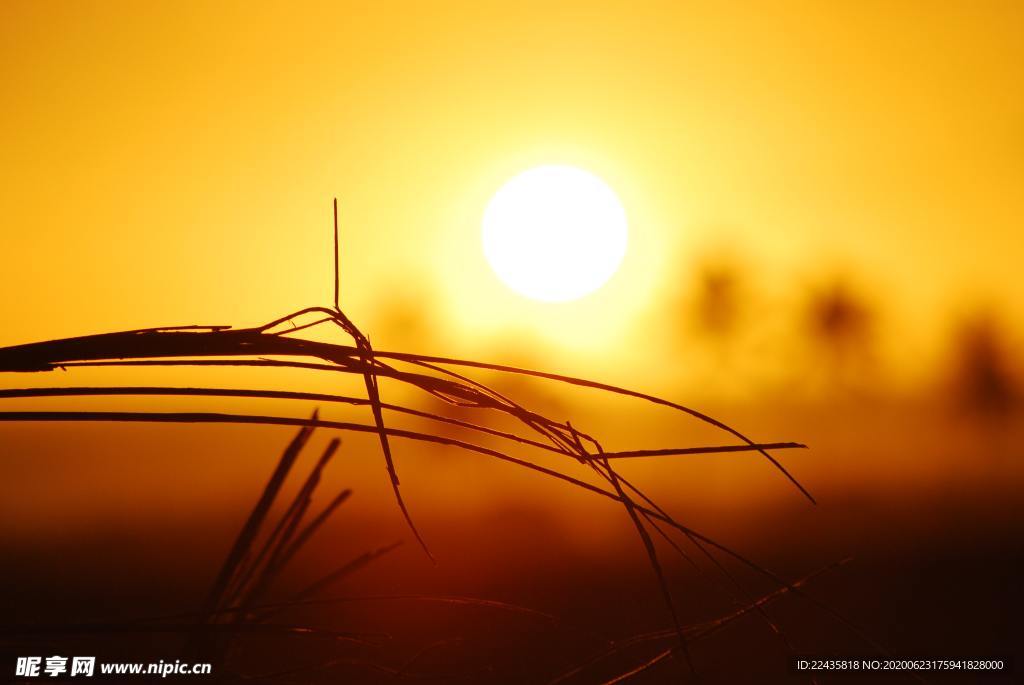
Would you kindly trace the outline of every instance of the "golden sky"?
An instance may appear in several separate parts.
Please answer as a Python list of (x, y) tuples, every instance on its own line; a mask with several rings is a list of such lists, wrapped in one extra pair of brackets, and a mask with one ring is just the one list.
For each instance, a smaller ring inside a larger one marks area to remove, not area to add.
[[(937, 378), (956, 319), (992, 306), (1024, 341), (1024, 88), (1023, 2), (552, 2), (50, 2), (0, 1), (0, 345), (115, 330), (189, 324), (258, 325), (308, 305), (330, 303), (332, 293), (331, 198), (341, 201), (343, 308), (378, 346), (545, 368), (662, 394), (720, 415), (706, 395), (750, 397), (767, 387), (788, 402), (790, 386), (815, 374), (797, 312), (809, 294), (848, 278), (878, 312), (878, 343), (890, 373)], [(286, 433), (10, 424), (2, 429), (20, 465), (5, 497), (8, 518), (65, 529), (100, 499), (112, 501), (93, 515), (131, 520), (137, 511), (177, 511), (185, 502), (239, 501), (264, 473)], [(549, 162), (580, 166), (600, 176), (619, 194), (630, 222), (630, 243), (621, 271), (601, 290), (576, 302), (555, 305), (529, 301), (504, 288), (484, 261), (479, 227), (486, 203), (508, 177)], [(931, 414), (880, 409), (872, 421), (816, 403), (802, 414), (761, 396), (747, 411), (731, 406), (720, 417), (768, 440), (804, 440), (817, 450), (785, 456), (812, 490), (877, 489), (883, 468), (902, 508), (904, 491), (963, 489), (965, 459), (981, 441)], [(731, 367), (708, 362), (678, 309), (697, 291), (704, 260), (723, 256), (740, 267), (758, 329), (738, 333)], [(692, 426), (594, 400), (551, 398), (524, 385), (498, 388), (576, 422), (577, 411), (623, 448), (721, 441), (692, 434)], [(740, 492), (799, 500), (786, 480), (747, 460), (707, 460), (670, 467), (632, 466), (670, 498), (700, 482), (698, 503), (727, 502)], [(244, 376), (207, 368), (185, 378), (177, 368), (166, 373), (97, 370), (4, 377), (3, 384), (234, 384), (339, 392), (335, 379)], [(417, 516), (430, 509), (429, 500), (484, 477), (454, 461), (439, 472), (434, 452), (404, 447), (401, 466)], [(365, 442), (355, 488), (403, 533), (374, 445)], [(474, 493), (547, 502), (497, 469)], [(976, 458), (969, 471), (988, 487), (1017, 488), (1021, 475)], [(179, 491), (211, 467), (202, 496), (182, 501)], [(102, 397), (80, 405), (114, 409), (155, 405)], [(406, 400), (387, 386), (388, 401)]]
[[(1024, 5), (1018, 2), (894, 3), (546, 2), (389, 3), (5, 2), (0, 7), (0, 151), (2, 344), (121, 328), (192, 323), (256, 324), (331, 296), (330, 198), (340, 197), (343, 233), (343, 307), (370, 332), (390, 303), (430, 296), (429, 326), (449, 327), (467, 350), (517, 335), (548, 337), (567, 349), (607, 350), (650, 324), (704, 252), (726, 246), (753, 267), (760, 287), (781, 297), (835, 271), (852, 273), (891, 308), (889, 322), (902, 342), (932, 340), (951, 311), (989, 301), (1023, 321), (1024, 115)], [(574, 304), (553, 306), (523, 300), (503, 287), (484, 264), (479, 244), (480, 216), (489, 197), (505, 179), (528, 167), (551, 162), (579, 165), (601, 176), (619, 193), (630, 219), (631, 242), (623, 269), (603, 290)]]

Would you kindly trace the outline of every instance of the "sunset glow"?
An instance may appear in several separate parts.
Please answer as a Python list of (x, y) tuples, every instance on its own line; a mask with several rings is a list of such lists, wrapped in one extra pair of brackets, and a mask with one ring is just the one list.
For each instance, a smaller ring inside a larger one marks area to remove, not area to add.
[[(400, 681), (499, 685), (842, 682), (830, 663), (899, 664), (887, 676), (1012, 682), (990, 663), (1024, 660), (1018, 617), (1024, 524), (1024, 136), (1024, 2), (614, 2), (610, 0), (379, 2), (52, 2), (0, 1), (0, 208), (0, 555), (4, 560), (0, 667), (19, 682), (78, 676), (73, 660), (93, 654), (98, 678), (112, 665), (213, 665), (205, 684), (391, 685)], [(875, 682), (867, 665), (852, 680)]]

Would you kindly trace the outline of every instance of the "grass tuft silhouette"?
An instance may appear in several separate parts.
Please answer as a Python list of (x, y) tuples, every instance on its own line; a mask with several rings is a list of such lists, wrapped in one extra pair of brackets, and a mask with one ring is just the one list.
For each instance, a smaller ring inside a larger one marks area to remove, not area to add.
[[(763, 612), (763, 605), (784, 593), (803, 597), (878, 648), (842, 616), (801, 592), (802, 581), (791, 583), (741, 554), (680, 522), (616, 471), (614, 460), (755, 451), (766, 459), (812, 503), (813, 497), (771, 452), (806, 447), (796, 442), (756, 442), (732, 427), (690, 407), (641, 392), (586, 379), (487, 362), (373, 349), (368, 339), (342, 311), (339, 304), (337, 201), (334, 203), (335, 270), (333, 307), (311, 306), (256, 327), (236, 328), (226, 325), (157, 327), (45, 341), (0, 348), (0, 372), (43, 372), (84, 367), (173, 366), (210, 367), (276, 367), (361, 376), (365, 397), (264, 388), (132, 386), (75, 386), (0, 390), (0, 398), (121, 396), (245, 397), (369, 407), (373, 423), (325, 420), (316, 411), (308, 418), (240, 413), (123, 411), (0, 411), (0, 421), (41, 421), (263, 424), (298, 427), (298, 432), (284, 454), (221, 568), (199, 616), (196, 645), (210, 646), (209, 631), (221, 631), (216, 652), (235, 628), (243, 632), (263, 625), (276, 608), (266, 603), (266, 591), (298, 551), (350, 494), (341, 491), (313, 521), (303, 524), (322, 471), (340, 445), (332, 441), (285, 512), (265, 537), (270, 508), (312, 431), (319, 429), (377, 434), (399, 511), (427, 556), (435, 560), (404, 499), (392, 448), (395, 439), (446, 445), (493, 458), (551, 477), (621, 504), (639, 536), (663, 596), (676, 645), (637, 665), (637, 674), (679, 653), (694, 674), (688, 643), (713, 631), (686, 625), (677, 610), (652, 532), (668, 543), (673, 551), (694, 564), (684, 547), (688, 542), (713, 563), (743, 614), (757, 613), (792, 652), (780, 628)], [(536, 412), (465, 374), (473, 370), (528, 376), (568, 386), (587, 388), (666, 407), (721, 430), (739, 444), (670, 446), (657, 449), (604, 452), (598, 439), (568, 422)], [(392, 380), (447, 404), (513, 417), (520, 431), (508, 431), (382, 400), (379, 380)], [(419, 417), (502, 440), (500, 449), (434, 432), (395, 427), (384, 415)], [(758, 600), (748, 596), (715, 554), (727, 556), (771, 580), (777, 591)], [(359, 556), (294, 596), (293, 604), (313, 600), (337, 580), (395, 548), (391, 545)], [(536, 450), (587, 465), (607, 488), (531, 461), (529, 452)], [(322, 325), (337, 328), (352, 342), (325, 343), (296, 335)], [(664, 633), (638, 640), (642, 643), (663, 641)]]

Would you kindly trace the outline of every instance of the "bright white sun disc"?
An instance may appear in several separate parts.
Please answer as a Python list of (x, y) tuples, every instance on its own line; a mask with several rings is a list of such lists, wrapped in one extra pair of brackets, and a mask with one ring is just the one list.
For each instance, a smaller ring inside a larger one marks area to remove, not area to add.
[(500, 280), (513, 290), (529, 298), (551, 302), (562, 302), (577, 299), (598, 289), (617, 271), (625, 255), (628, 236), (626, 214), (614, 191), (597, 176), (578, 168), (561, 165), (549, 165), (530, 169), (515, 176), (502, 186), (488, 204), (483, 217), (483, 251), (488, 262)]

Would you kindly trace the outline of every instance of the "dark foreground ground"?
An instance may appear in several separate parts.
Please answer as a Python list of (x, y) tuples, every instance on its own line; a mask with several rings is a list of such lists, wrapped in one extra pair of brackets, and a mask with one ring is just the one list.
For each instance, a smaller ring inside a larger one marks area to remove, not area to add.
[[(566, 551), (556, 530), (522, 512), (505, 512), (517, 523), (475, 545), (469, 560), (440, 550), (441, 565), (430, 569), (409, 545), (353, 575), (330, 596), (460, 595), (514, 602), (549, 613), (558, 621), (485, 608), (405, 600), (378, 600), (293, 610), (280, 617), (296, 624), (380, 634), (379, 646), (354, 648), (300, 635), (242, 638), (233, 666), (247, 673), (272, 673), (329, 662), (340, 654), (354, 660), (282, 678), (282, 682), (398, 682), (408, 679), (441, 682), (543, 683), (600, 651), (605, 643), (670, 625), (646, 566)], [(907, 540), (900, 535), (907, 522), (889, 512), (861, 510), (878, 532), (871, 540), (831, 539), (819, 549), (763, 550), (755, 541), (745, 549), (785, 577), (798, 578), (838, 547), (853, 548), (857, 558), (806, 586), (806, 594), (835, 608), (894, 654), (904, 656), (1021, 656), (1020, 607), (1021, 529), (995, 536), (968, 523), (939, 540)], [(133, 539), (115, 536), (54, 545), (40, 540), (5, 553), (5, 621), (8, 625), (110, 621), (196, 609), (218, 562), (215, 539), (197, 519), (174, 529), (158, 530)], [(787, 672), (786, 649), (757, 616), (748, 616), (692, 646), (693, 660), (704, 682), (804, 682)], [(9, 635), (17, 654), (97, 654), (109, 660), (174, 660), (183, 644), (179, 635), (136, 634), (130, 628), (112, 635), (99, 630), (73, 634)], [(873, 649), (806, 600), (785, 596), (767, 609), (793, 646), (805, 653), (872, 656)], [(712, 591), (702, 597), (703, 581), (676, 564), (671, 567), (684, 617), (711, 619), (723, 604)], [(572, 682), (600, 682), (658, 652), (648, 645), (590, 670)], [(672, 681), (673, 666), (659, 666), (635, 682)], [(329, 541), (339, 548), (362, 549), (353, 536)], [(393, 669), (410, 664), (406, 675), (378, 671), (371, 664)], [(784, 531), (792, 521), (761, 519)], [(980, 679), (960, 676), (936, 680), (974, 683)], [(749, 587), (770, 591), (745, 574)]]
[[(288, 569), (270, 595), (278, 599), (364, 552), (401, 539), (404, 545), (340, 581), (321, 595), (350, 601), (290, 608), (274, 617), (278, 625), (360, 633), (360, 643), (309, 633), (240, 636), (214, 679), (291, 683), (547, 683), (631, 637), (672, 626), (641, 545), (622, 510), (528, 477), (525, 485), (501, 465), (482, 469), (448, 454), (445, 467), (407, 457), (404, 484), (439, 563), (434, 567), (417, 548), (396, 514), (378, 462), (341, 461), (324, 490), (350, 485), (356, 493)], [(1012, 439), (993, 456), (970, 437), (945, 451), (936, 442), (935, 459), (947, 459), (942, 474), (900, 464), (900, 443), (884, 455), (853, 449), (839, 437), (835, 449), (817, 449), (839, 465), (803, 462), (820, 505), (810, 506), (764, 471), (742, 489), (727, 473), (695, 480), (645, 478), (680, 517), (790, 581), (852, 556), (805, 586), (806, 597), (783, 596), (765, 607), (782, 638), (754, 613), (689, 646), (700, 683), (812, 682), (789, 671), (789, 648), (805, 654), (879, 657), (858, 631), (897, 657), (1002, 657), (1015, 661), (1015, 676), (924, 675), (925, 682), (1019, 682), (1024, 645), (1020, 622), (1024, 527)], [(180, 456), (172, 461), (144, 453), (155, 437), (141, 429), (97, 429), (72, 441), (61, 428), (34, 427), (4, 434), (8, 452), (3, 535), (3, 673), (12, 678), (16, 656), (95, 655), (102, 661), (172, 661), (181, 657), (187, 634), (134, 629), (129, 620), (197, 611), (228, 548), (287, 439), (287, 432), (260, 432), (243, 450), (246, 460), (210, 460), (238, 440), (163, 430), (155, 436)], [(660, 551), (684, 624), (708, 621), (736, 609), (723, 581), (694, 549), (702, 574), (662, 546)], [(562, 683), (603, 683), (634, 668), (674, 643), (663, 639), (628, 647)], [(769, 580), (722, 558), (749, 598), (773, 591)], [(686, 669), (667, 660), (626, 682), (679, 682)], [(541, 616), (500, 607), (438, 602), (445, 596), (483, 598), (538, 610)], [(817, 474), (862, 460), (874, 464), (865, 471), (846, 469), (847, 477), (814, 481)], [(819, 677), (818, 682), (914, 682), (913, 677)], [(459, 497), (464, 477), (487, 485)], [(347, 442), (348, 454), (360, 454), (364, 444)], [(110, 447), (101, 459), (94, 454), (97, 443)], [(843, 626), (832, 610), (857, 627)], [(707, 482), (716, 487), (708, 505)], [(104, 627), (74, 627), (99, 621)]]

